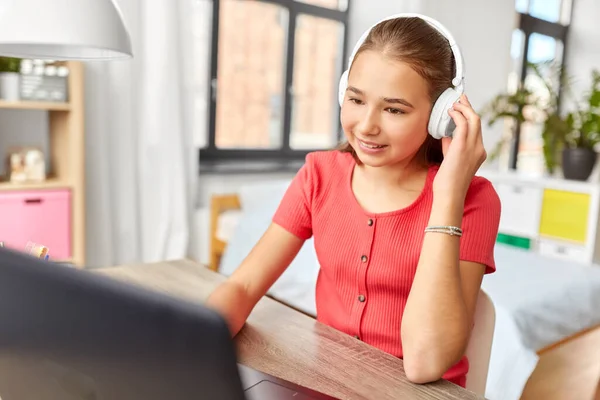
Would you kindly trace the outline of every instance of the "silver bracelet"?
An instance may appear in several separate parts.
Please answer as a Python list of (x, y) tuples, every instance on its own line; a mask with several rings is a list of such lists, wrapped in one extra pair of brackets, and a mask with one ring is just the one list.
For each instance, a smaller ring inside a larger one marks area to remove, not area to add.
[(461, 237), (463, 233), (462, 229), (454, 226), (429, 226), (425, 228), (425, 232), (429, 232), (444, 233), (453, 236), (457, 236)]

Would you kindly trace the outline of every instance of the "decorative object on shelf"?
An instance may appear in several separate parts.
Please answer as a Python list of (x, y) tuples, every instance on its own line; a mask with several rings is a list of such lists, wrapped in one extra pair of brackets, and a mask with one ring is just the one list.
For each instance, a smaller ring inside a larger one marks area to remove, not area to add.
[(36, 243), (29, 241), (31, 242), (28, 242), (25, 248), (25, 252), (28, 254), (40, 259), (48, 260), (49, 256), (49, 250), (46, 246)]
[(21, 100), (35, 101), (68, 102), (68, 80), (69, 70), (66, 65), (52, 61), (36, 60), (32, 60), (24, 59), (21, 64), (21, 77), (20, 94)]
[(37, 148), (27, 147), (23, 148), (15, 149), (9, 152), (8, 161), (9, 182), (13, 183), (36, 182), (43, 182), (46, 178), (44, 153)]
[[(543, 124), (542, 131), (544, 158), (547, 170), (551, 175), (556, 168), (562, 166), (563, 176), (567, 179), (584, 181), (588, 179), (596, 163), (597, 154), (594, 147), (600, 143), (600, 74), (596, 69), (591, 72), (592, 77), (590, 89), (581, 100), (575, 98), (569, 83), (571, 79), (566, 75), (566, 71), (552, 60), (536, 64), (528, 65), (543, 86), (537, 94), (521, 83), (514, 93), (497, 95), (486, 107), (481, 114), (489, 117), (490, 126), (502, 118), (509, 118), (520, 123), (528, 121)], [(568, 112), (561, 112), (556, 82), (561, 82), (562, 91), (572, 102), (574, 109)], [(498, 142), (497, 146), (490, 154), (490, 159), (497, 157), (500, 150), (510, 138)]]
[(121, 12), (113, 0), (18, 0), (2, 2), (0, 8), (0, 55), (26, 58), (64, 60), (105, 60), (131, 58), (132, 52), (129, 34), (124, 24)]
[(21, 60), (17, 58), (5, 57), (0, 57), (0, 99), (7, 101), (18, 101), (20, 98), (20, 68)]

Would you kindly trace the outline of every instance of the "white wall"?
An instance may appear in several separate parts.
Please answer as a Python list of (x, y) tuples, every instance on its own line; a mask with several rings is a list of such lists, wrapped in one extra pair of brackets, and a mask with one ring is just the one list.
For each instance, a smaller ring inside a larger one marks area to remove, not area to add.
[(2, 109), (0, 112), (0, 177), (7, 173), (6, 168), (6, 157), (11, 148), (22, 147), (20, 146), (36, 147), (43, 151), (45, 155), (46, 167), (47, 172), (51, 170), (49, 144), (49, 120), (47, 112), (36, 110), (16, 110)]
[[(516, 25), (514, 0), (467, 0), (451, 1), (429, 0), (425, 9), (424, 13), (438, 20), (450, 30), (460, 47), (465, 61), (465, 90), (473, 107), (478, 111), (497, 94), (506, 90), (510, 66), (510, 49), (512, 32)], [(501, 138), (503, 124), (499, 123), (490, 128), (484, 118), (482, 129), (486, 150), (490, 151)]]
[[(591, 72), (594, 68), (600, 70), (600, 27), (598, 20), (600, 17), (600, 1), (596, 0), (574, 0), (573, 18), (569, 33), (566, 62), (567, 68), (567, 73), (576, 79), (573, 83), (573, 92), (575, 96), (581, 96), (582, 92), (589, 89), (591, 78)], [(564, 106), (568, 107), (567, 101)]]
[(424, 3), (428, 0), (350, 0), (351, 4), (349, 18), (348, 43), (348, 56), (361, 35), (371, 26), (387, 16), (399, 13), (423, 13)]

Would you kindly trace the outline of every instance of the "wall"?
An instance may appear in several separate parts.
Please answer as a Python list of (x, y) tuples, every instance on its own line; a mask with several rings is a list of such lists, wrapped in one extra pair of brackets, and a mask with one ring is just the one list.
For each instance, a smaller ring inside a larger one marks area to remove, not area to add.
[(51, 171), (49, 144), (49, 122), (48, 113), (44, 111), (34, 110), (12, 110), (4, 109), (0, 111), (0, 155), (2, 158), (0, 162), (0, 177), (6, 173), (6, 156), (12, 147), (30, 146), (39, 148), (45, 154), (46, 170)]
[(402, 0), (398, 1), (380, 0), (350, 0), (351, 4), (349, 19), (348, 42), (348, 53), (349, 55), (360, 36), (371, 26), (387, 16), (399, 13), (422, 13), (426, 1), (436, 1), (434, 0)]
[[(581, 96), (583, 91), (588, 91), (591, 78), (591, 71), (595, 68), (600, 71), (600, 31), (598, 23), (598, 18), (600, 15), (600, 2), (597, 0), (574, 0), (573, 21), (569, 33), (566, 62), (567, 68), (567, 73), (575, 78), (573, 82), (573, 93), (577, 96)], [(565, 100), (565, 107), (569, 107), (569, 102)]]
[[(480, 111), (488, 101), (497, 94), (506, 90), (510, 66), (510, 48), (512, 32), (516, 24), (514, 0), (471, 0), (449, 1), (430, 0), (425, 7), (424, 13), (440, 21), (453, 35), (460, 47), (465, 61), (465, 87), (467, 95), (475, 110)], [(502, 131), (502, 124), (498, 123), (489, 128), (484, 117), (483, 124), (483, 136), (486, 149), (491, 150), (501, 137)]]

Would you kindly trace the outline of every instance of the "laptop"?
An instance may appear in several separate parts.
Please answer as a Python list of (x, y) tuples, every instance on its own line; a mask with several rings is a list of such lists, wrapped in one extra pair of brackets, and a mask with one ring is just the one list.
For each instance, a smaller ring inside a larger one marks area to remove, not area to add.
[(8, 249), (0, 249), (0, 400), (162, 400), (166, 399), (255, 400), (324, 400), (333, 398), (241, 365), (237, 361), (234, 345), (224, 320), (216, 313), (206, 307), (86, 271), (37, 259), (31, 256)]

